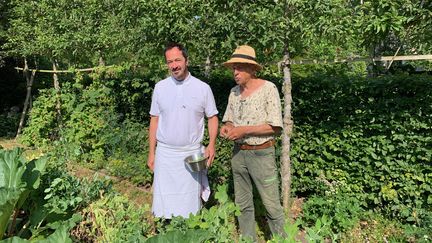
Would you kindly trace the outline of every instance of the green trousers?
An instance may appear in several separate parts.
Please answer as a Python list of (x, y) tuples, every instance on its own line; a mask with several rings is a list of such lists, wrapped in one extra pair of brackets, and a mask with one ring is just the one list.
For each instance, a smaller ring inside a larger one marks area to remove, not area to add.
[(252, 180), (256, 187), (266, 210), (266, 214), (271, 232), (283, 236), (285, 235), (283, 229), (285, 221), (284, 216), (284, 212), (280, 202), (279, 183), (275, 161), (275, 150), (273, 146), (265, 149), (255, 150), (240, 150), (238, 146), (235, 146), (233, 151), (232, 166), (235, 196), (235, 202), (240, 208), (241, 214), (238, 218), (239, 225), (242, 236), (251, 238), (256, 242), (255, 213), (253, 201), (253, 189)]

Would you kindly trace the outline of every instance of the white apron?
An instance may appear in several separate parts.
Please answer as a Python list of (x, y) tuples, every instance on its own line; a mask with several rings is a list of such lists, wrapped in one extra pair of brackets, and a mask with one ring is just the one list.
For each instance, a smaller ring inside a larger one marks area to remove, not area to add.
[(187, 218), (190, 213), (195, 214), (201, 209), (201, 197), (207, 202), (210, 192), (207, 174), (207, 170), (199, 172), (193, 172), (185, 164), (184, 159), (188, 156), (203, 150), (200, 144), (193, 146), (180, 147), (168, 145), (158, 142), (156, 149), (154, 169), (153, 192), (153, 197), (152, 212), (157, 217), (162, 217), (168, 219), (174, 216), (181, 216)]

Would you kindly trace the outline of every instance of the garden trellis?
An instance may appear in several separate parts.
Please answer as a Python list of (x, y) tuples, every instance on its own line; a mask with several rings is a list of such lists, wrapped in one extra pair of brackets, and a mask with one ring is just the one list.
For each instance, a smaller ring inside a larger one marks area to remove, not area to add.
[[(59, 92), (60, 90), (60, 86), (57, 74), (61, 74), (83, 72), (91, 72), (96, 71), (107, 70), (116, 67), (115, 65), (106, 66), (102, 66), (87, 68), (77, 69), (61, 70), (57, 70), (57, 65), (53, 65), (53, 70), (43, 70), (37, 68), (33, 69), (28, 68), (27, 58), (24, 61), (24, 67), (14, 67), (18, 71), (22, 71), (26, 78), (26, 85), (27, 91), (22, 113), (16, 135), (16, 138), (21, 134), (24, 124), (25, 119), (30, 101), (31, 95), (31, 91), (35, 76), (37, 72), (42, 73), (52, 73), (54, 82), (55, 89)], [(59, 116), (61, 116), (60, 111), (60, 100), (59, 100), (56, 108)]]

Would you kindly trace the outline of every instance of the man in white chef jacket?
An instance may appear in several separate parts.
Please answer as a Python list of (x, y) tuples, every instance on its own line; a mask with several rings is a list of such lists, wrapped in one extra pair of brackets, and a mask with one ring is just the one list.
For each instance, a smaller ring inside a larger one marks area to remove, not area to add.
[[(180, 43), (169, 43), (165, 49), (165, 58), (171, 76), (155, 84), (150, 111), (151, 118), (149, 132), (149, 152), (147, 164), (154, 173), (153, 188), (153, 198), (152, 211), (155, 216), (167, 219), (177, 216), (188, 217), (190, 213), (196, 214), (201, 207), (201, 199), (207, 200), (209, 195), (208, 182), (206, 172), (193, 172), (186, 167), (184, 160), (187, 156), (203, 150), (208, 160), (208, 167), (213, 162), (215, 154), (215, 146), (218, 129), (218, 113), (213, 94), (209, 85), (191, 75), (188, 69), (188, 59), (187, 52)], [(208, 146), (204, 148), (202, 144), (205, 126), (205, 116), (208, 122), (209, 140)]]

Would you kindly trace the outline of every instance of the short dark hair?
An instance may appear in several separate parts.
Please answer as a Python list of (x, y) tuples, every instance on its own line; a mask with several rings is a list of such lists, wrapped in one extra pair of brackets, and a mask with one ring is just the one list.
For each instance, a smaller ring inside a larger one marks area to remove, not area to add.
[(172, 49), (174, 48), (178, 48), (182, 53), (182, 54), (186, 60), (188, 60), (188, 56), (187, 51), (182, 44), (175, 42), (170, 42), (165, 46), (164, 53), (166, 59), (166, 53), (167, 51)]

